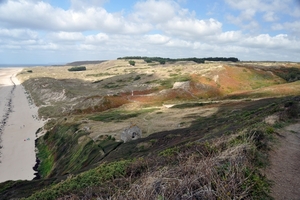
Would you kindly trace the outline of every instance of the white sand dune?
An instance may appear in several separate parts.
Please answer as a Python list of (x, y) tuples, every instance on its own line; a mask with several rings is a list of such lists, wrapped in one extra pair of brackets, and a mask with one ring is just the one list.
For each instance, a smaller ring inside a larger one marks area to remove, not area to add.
[[(35, 171), (33, 169), (36, 161), (35, 150), (35, 142), (36, 136), (35, 134), (38, 129), (44, 125), (43, 121), (38, 120), (37, 113), (38, 108), (33, 105), (30, 105), (23, 87), (16, 78), (16, 74), (23, 69), (17, 68), (12, 68), (0, 69), (0, 124), (1, 144), (2, 148), (0, 150), (1, 153), (0, 158), (0, 183), (9, 180), (33, 180)], [(10, 101), (11, 105), (8, 105)], [(11, 112), (8, 110), (11, 109)]]

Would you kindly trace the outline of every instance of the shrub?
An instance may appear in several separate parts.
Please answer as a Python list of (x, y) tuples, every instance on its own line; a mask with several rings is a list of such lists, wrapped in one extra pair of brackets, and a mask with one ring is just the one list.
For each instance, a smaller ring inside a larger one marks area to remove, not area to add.
[(141, 79), (141, 78), (138, 74), (134, 79), (134, 81)]
[(135, 66), (135, 61), (130, 60), (129, 63), (131, 66)]
[(73, 67), (69, 69), (67, 70), (69, 71), (85, 71), (86, 69), (86, 67), (84, 66), (75, 66), (77, 67)]
[(150, 63), (153, 61), (149, 58), (147, 58), (143, 60), (146, 61), (144, 62)]
[(167, 62), (164, 60), (160, 60), (159, 63), (161, 64), (165, 64)]

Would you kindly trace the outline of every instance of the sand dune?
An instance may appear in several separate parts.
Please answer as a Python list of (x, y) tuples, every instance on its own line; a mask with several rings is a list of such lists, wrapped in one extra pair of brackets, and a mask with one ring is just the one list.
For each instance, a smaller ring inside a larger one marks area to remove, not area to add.
[(30, 180), (34, 178), (34, 173), (33, 167), (35, 164), (36, 159), (35, 152), (35, 144), (34, 142), (36, 138), (35, 134), (38, 128), (42, 127), (44, 123), (37, 118), (37, 107), (30, 105), (23, 87), (16, 78), (16, 74), (23, 69), (17, 68), (12, 68), (8, 69), (0, 69), (0, 123), (1, 144), (2, 148), (0, 150), (1, 153), (0, 158), (0, 183), (9, 180)]

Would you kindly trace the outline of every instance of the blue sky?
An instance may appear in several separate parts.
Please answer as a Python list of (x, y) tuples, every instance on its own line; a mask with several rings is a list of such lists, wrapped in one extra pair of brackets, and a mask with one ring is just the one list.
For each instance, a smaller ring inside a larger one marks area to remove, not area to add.
[(40, 63), (44, 64), (63, 63), (81, 60), (103, 60), (126, 56), (155, 56), (175, 58), (186, 57), (236, 57), (242, 60), (255, 60), (260, 61), (264, 60), (283, 61), (300, 61), (300, 0), (294, 0), (167, 0), (35, 0), (0, 0), (0, 64), (29, 64)]

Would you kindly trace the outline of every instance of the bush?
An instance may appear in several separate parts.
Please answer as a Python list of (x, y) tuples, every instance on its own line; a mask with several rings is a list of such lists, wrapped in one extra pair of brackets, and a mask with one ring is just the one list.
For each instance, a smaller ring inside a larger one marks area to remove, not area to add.
[(69, 71), (85, 71), (86, 69), (86, 67), (84, 66), (75, 66), (77, 67), (73, 67), (69, 69), (67, 70)]
[(160, 60), (159, 63), (161, 64), (165, 64), (167, 62), (164, 60)]
[(141, 79), (141, 78), (138, 74), (134, 79), (134, 81)]
[(143, 60), (146, 61), (144, 62), (150, 63), (153, 61), (149, 58), (147, 58)]
[(135, 66), (135, 61), (130, 60), (129, 63), (131, 66)]

